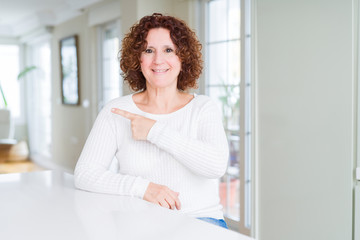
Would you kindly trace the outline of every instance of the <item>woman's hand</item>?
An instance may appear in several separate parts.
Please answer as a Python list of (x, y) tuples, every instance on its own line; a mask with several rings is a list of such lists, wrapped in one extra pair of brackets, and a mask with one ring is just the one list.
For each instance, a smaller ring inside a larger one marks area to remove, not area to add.
[(157, 121), (142, 116), (125, 111), (120, 109), (114, 108), (112, 108), (111, 111), (116, 114), (120, 115), (130, 120), (131, 120), (131, 125), (132, 135), (135, 140), (146, 140), (149, 132), (152, 127), (155, 123)]
[(150, 202), (154, 203), (166, 208), (174, 210), (175, 208), (179, 210), (180, 210), (181, 206), (178, 196), (179, 196), (179, 193), (173, 191), (167, 187), (166, 186), (157, 184), (150, 182), (150, 183), (144, 195), (143, 199)]

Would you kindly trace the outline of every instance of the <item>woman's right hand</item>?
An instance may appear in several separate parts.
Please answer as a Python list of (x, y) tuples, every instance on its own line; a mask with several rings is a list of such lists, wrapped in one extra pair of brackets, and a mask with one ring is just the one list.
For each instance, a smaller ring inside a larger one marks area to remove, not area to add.
[(180, 210), (181, 206), (178, 196), (179, 196), (179, 193), (173, 191), (167, 187), (166, 186), (157, 184), (150, 182), (150, 183), (144, 195), (143, 199), (150, 202), (154, 203), (166, 208), (174, 210), (175, 208), (179, 210)]

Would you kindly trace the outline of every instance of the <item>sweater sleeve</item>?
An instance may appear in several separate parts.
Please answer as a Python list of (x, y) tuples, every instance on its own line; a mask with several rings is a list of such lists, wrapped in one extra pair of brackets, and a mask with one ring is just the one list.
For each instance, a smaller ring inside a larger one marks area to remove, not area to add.
[(229, 151), (226, 137), (222, 123), (220, 111), (219, 110), (213, 101), (208, 101), (201, 109), (199, 120), (196, 124), (197, 133), (195, 138), (192, 138), (181, 133), (169, 127), (165, 122), (157, 121), (151, 129), (148, 135), (147, 140), (159, 147), (161, 149), (171, 154), (179, 162), (196, 174), (208, 178), (220, 178), (225, 172), (227, 167)]
[(116, 127), (113, 116), (111, 114), (110, 107), (105, 107), (99, 114), (89, 135), (76, 166), (74, 174), (75, 186), (80, 189), (93, 192), (133, 196), (140, 198), (142, 198), (148, 186), (149, 181), (140, 177), (138, 177), (116, 173), (109, 171), (109, 167), (114, 157), (117, 150), (117, 141), (121, 141), (121, 138), (116, 136)]

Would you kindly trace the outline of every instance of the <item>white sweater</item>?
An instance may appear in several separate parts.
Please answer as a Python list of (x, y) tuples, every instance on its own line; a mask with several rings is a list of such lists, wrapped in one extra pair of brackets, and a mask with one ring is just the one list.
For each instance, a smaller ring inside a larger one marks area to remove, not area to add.
[[(223, 219), (222, 208), (219, 202), (218, 180), (225, 172), (228, 160), (228, 146), (226, 136), (222, 124), (221, 115), (215, 103), (209, 97), (201, 95), (195, 95), (194, 99), (182, 108), (170, 114), (152, 114), (144, 112), (137, 107), (133, 100), (132, 95), (128, 95), (113, 100), (105, 106), (99, 114), (89, 135), (75, 169), (75, 184), (78, 188), (95, 192), (131, 196), (142, 198), (150, 182), (167, 186), (172, 190), (180, 193), (181, 211), (193, 217), (210, 217)], [(146, 141), (133, 140), (130, 125), (130, 120), (111, 112), (111, 108), (119, 108), (157, 121), (151, 129)], [(109, 170), (110, 165), (115, 155), (119, 165), (119, 169), (117, 173)]]

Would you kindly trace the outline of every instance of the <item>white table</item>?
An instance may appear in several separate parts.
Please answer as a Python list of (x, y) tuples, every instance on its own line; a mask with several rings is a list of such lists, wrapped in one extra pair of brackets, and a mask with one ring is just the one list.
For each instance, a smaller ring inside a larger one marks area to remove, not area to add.
[(126, 239), (143, 240), (160, 239), (173, 240), (177, 239), (187, 240), (191, 239), (206, 240), (223, 240), (227, 239), (248, 240), (253, 239), (240, 234), (184, 215), (178, 212), (166, 209), (136, 198), (103, 194), (92, 193), (75, 189), (72, 174), (55, 171), (42, 171), (29, 173), (7, 174), (0, 175), (0, 239), (18, 240), (44, 240), (72, 240), (93, 239), (110, 240), (115, 239), (119, 240)]

